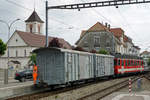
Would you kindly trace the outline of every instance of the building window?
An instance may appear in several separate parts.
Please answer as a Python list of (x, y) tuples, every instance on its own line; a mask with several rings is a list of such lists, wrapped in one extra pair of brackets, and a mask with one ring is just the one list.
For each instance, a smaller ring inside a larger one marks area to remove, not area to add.
[(88, 42), (86, 41), (84, 41), (84, 47), (88, 47)]
[(94, 38), (94, 42), (95, 44), (99, 44), (100, 42), (100, 38), (95, 36)]
[(106, 47), (110, 47), (110, 42), (108, 40), (106, 43)]
[(18, 51), (16, 49), (16, 57), (18, 57)]
[(40, 33), (40, 23), (38, 26), (38, 33)]
[(31, 25), (30, 25), (30, 30), (31, 34), (33, 30), (33, 26)]
[(26, 58), (26, 50), (24, 50), (24, 55)]
[(100, 37), (94, 36), (94, 46), (96, 47), (100, 47)]
[(16, 39), (16, 43), (18, 40), (19, 39)]

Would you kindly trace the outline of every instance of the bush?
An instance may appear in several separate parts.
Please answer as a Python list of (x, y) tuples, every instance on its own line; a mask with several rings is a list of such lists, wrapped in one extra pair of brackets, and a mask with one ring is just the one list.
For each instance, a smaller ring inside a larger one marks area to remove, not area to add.
[(5, 54), (6, 46), (6, 45), (0, 38), (0, 56)]
[(30, 59), (28, 63), (30, 65), (34, 65), (35, 64), (36, 66), (36, 54), (34, 52), (30, 57)]
[(62, 44), (60, 43), (58, 38), (53, 38), (52, 41), (49, 42), (49, 46), (47, 47), (56, 47), (61, 48), (62, 46)]
[(98, 53), (101, 54), (109, 54), (108, 51), (107, 51), (104, 49), (100, 49)]

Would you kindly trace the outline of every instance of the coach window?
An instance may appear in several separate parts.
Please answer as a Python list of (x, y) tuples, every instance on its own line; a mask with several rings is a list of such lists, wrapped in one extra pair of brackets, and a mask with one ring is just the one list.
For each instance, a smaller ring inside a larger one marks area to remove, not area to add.
[(137, 61), (137, 65), (139, 66), (139, 61)]
[(124, 66), (124, 60), (122, 60), (122, 66)]
[(120, 58), (118, 61), (118, 65), (120, 65)]
[(128, 60), (125, 60), (125, 63), (127, 67), (128, 65)]
[(142, 62), (142, 67), (143, 65), (143, 60)]
[(135, 66), (135, 61), (133, 59), (133, 66)]
[(141, 61), (139, 61), (139, 65), (141, 65)]
[(131, 67), (131, 59), (129, 62), (129, 63)]
[(114, 64), (116, 67), (117, 63), (117, 59), (114, 60)]
[(131, 60), (131, 66), (133, 66), (133, 60)]

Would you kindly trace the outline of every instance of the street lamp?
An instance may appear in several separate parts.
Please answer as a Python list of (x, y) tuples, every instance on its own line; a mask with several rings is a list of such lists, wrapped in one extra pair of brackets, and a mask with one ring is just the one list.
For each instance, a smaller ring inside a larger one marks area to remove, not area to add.
[[(8, 65), (6, 69), (4, 71), (4, 84), (8, 84), (8, 75), (9, 61), (9, 45), (7, 40), (7, 44), (8, 52), (7, 50), (8, 55), (7, 53), (8, 61), (7, 65), (8, 63)], [(1, 22), (6, 24), (8, 28), (8, 41), (10, 37), (10, 30), (12, 26), (16, 21), (20, 20), (21, 19), (17, 19), (13, 21), (10, 23), (10, 24), (5, 21), (1, 20), (0, 21)]]

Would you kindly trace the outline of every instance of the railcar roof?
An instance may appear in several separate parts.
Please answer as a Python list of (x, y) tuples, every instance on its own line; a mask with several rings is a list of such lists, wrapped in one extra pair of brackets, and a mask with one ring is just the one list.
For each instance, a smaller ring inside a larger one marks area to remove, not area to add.
[[(91, 55), (95, 53), (92, 53), (80, 51), (72, 50), (60, 48), (52, 47), (48, 47), (46, 48), (42, 48), (36, 49), (32, 52), (37, 53), (40, 51), (48, 49), (49, 50), (54, 50), (62, 52), (77, 53), (82, 54), (87, 54)], [(101, 56), (113, 57), (115, 56), (109, 55), (99, 54), (95, 54), (97, 57), (98, 55)]]

